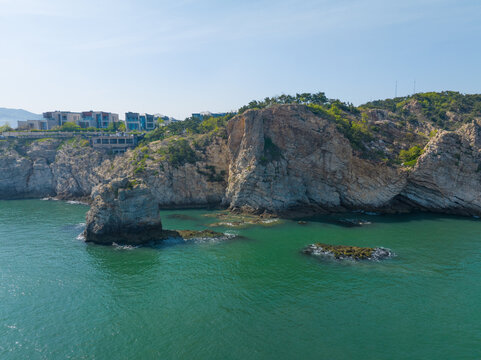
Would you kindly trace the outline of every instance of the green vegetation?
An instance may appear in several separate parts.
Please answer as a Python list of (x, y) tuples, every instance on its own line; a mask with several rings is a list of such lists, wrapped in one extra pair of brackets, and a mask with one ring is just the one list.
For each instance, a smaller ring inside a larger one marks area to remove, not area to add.
[(0, 134), (1, 132), (5, 132), (12, 131), (13, 130), (8, 123), (4, 124), (6, 125), (0, 126)]
[(70, 122), (67, 122), (62, 125), (63, 126), (58, 127), (58, 130), (61, 131), (71, 132), (76, 131), (81, 131), (82, 129), (80, 126), (74, 123)]
[(271, 98), (267, 97), (262, 101), (253, 100), (246, 105), (242, 107), (238, 110), (238, 113), (242, 113), (250, 109), (260, 109), (268, 107), (273, 105), (280, 104), (304, 104), (306, 105), (311, 104), (322, 105), (330, 102), (323, 92), (320, 92), (315, 94), (307, 93), (297, 94), (294, 96), (288, 95), (284, 95), (276, 96)]
[(216, 169), (214, 166), (208, 165), (205, 167), (205, 171), (201, 169), (198, 169), (197, 172), (202, 175), (207, 176), (209, 182), (224, 182), (226, 173), (223, 169), (220, 173), (216, 173)]
[(399, 155), (399, 159), (402, 161), (405, 166), (412, 167), (416, 164), (417, 160), (422, 153), (423, 153), (423, 149), (421, 147), (417, 146), (413, 146), (408, 150), (401, 150)]
[(52, 138), (42, 138), (34, 140), (34, 142), (40, 143), (50, 141), (55, 139)]
[(281, 159), (282, 156), (281, 151), (277, 145), (273, 143), (271, 138), (267, 137), (264, 137), (264, 149), (263, 154), (260, 159), (260, 163), (264, 165), (268, 164), (267, 163)]
[(149, 149), (146, 145), (142, 147), (137, 149), (134, 153), (133, 157), (133, 161), (132, 163), (135, 168), (134, 169), (134, 174), (137, 174), (141, 173), (145, 171), (146, 162), (149, 157)]
[[(110, 132), (115, 132), (119, 131), (123, 132), (126, 131), (126, 126), (124, 122), (111, 122), (105, 130), (105, 131)], [(86, 130), (90, 129), (92, 128), (89, 128)], [(93, 129), (95, 129), (94, 127)]]
[[(60, 149), (66, 145), (69, 145), (76, 148), (87, 147), (89, 146), (89, 141), (78, 136), (72, 138), (62, 141), (62, 142), (59, 146)], [(36, 141), (46, 141), (46, 139), (40, 139)]]
[[(381, 109), (390, 111), (396, 114), (402, 115), (411, 121), (417, 120), (416, 108), (424, 118), (439, 127), (446, 130), (453, 130), (465, 123), (471, 122), (476, 117), (481, 117), (481, 95), (462, 94), (458, 92), (450, 91), (443, 92), (435, 92), (421, 93), (410, 96), (391, 99), (381, 100), (370, 102), (360, 107), (362, 109)], [(455, 120), (449, 116), (449, 113), (457, 114), (459, 118)]]
[(361, 119), (352, 115), (357, 113), (351, 106), (338, 101), (334, 101), (330, 104), (323, 105), (311, 104), (307, 105), (313, 112), (324, 117), (335, 121), (338, 129), (351, 143), (353, 147), (359, 150), (364, 149), (364, 142), (372, 141), (373, 134), (373, 130), (368, 123), (366, 114), (362, 113)]
[(182, 136), (191, 135), (204, 134), (226, 137), (226, 132), (225, 127), (227, 123), (236, 113), (230, 113), (221, 117), (212, 117), (202, 120), (190, 117), (182, 121), (170, 123), (169, 125), (159, 127), (147, 133), (142, 142), (144, 145), (151, 142), (165, 139), (172, 136)]
[(179, 138), (181, 139), (171, 141), (166, 148), (162, 148), (158, 151), (163, 157), (167, 161), (172, 165), (176, 167), (183, 165), (187, 163), (194, 163), (198, 160), (195, 151), (191, 147), (188, 141), (183, 138)]

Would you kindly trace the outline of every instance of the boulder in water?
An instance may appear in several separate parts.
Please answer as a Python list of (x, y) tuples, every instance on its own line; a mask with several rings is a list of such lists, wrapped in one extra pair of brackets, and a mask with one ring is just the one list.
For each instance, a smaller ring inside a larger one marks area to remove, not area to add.
[(340, 260), (344, 259), (361, 260), (380, 260), (392, 257), (393, 255), (391, 250), (381, 247), (372, 248), (370, 247), (362, 247), (338, 245), (333, 245), (317, 243), (316, 244), (312, 244), (303, 249), (303, 253), (318, 256), (326, 256), (333, 257)]

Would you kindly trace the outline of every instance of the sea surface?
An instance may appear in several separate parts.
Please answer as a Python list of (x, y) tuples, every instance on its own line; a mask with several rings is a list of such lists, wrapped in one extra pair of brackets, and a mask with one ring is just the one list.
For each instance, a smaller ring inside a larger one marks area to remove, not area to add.
[[(0, 359), (358, 359), (481, 359), (481, 219), (428, 215), (377, 216), (362, 214), (343, 215), (371, 221), (367, 226), (347, 228), (335, 223), (332, 216), (308, 219), (304, 226), (290, 219), (274, 226), (256, 225), (242, 229), (216, 228), (239, 236), (220, 241), (198, 241), (187, 244), (169, 242), (161, 246), (146, 248), (106, 247), (84, 243), (78, 236), (82, 231), (87, 206), (57, 201), (24, 200), (20, 201), (0, 201)], [(391, 248), (398, 256), (382, 262), (363, 262), (323, 260), (302, 254), (299, 250), (313, 242)], [(161, 212), (164, 227), (171, 229), (202, 229), (217, 220), (206, 215), (215, 213), (207, 210), (177, 210)]]

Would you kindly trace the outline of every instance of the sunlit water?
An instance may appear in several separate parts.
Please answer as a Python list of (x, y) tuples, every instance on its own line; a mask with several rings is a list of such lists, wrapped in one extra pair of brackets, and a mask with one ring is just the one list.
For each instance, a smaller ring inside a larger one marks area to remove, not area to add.
[[(358, 228), (347, 228), (331, 223), (328, 218), (310, 219), (305, 226), (291, 220), (272, 227), (255, 226), (238, 230), (218, 229), (239, 234), (237, 238), (221, 241), (199, 241), (192, 244), (169, 243), (155, 248), (134, 248), (108, 247), (86, 244), (77, 238), (83, 227), (86, 206), (56, 201), (25, 200), (0, 202), (0, 359), (481, 359), (481, 220), (430, 215), (384, 216), (351, 215), (371, 221), (370, 225)], [(337, 244), (389, 247), (398, 257), (382, 262), (348, 262), (324, 261), (301, 254), (300, 250), (306, 245), (318, 241)], [(172, 229), (202, 229), (217, 220), (204, 216), (205, 210), (162, 211), (163, 226)]]

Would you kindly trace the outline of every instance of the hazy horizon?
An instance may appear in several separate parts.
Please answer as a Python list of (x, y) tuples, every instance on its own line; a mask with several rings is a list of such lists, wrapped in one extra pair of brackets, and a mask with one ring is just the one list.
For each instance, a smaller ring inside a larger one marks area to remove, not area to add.
[(378, 0), (310, 1), (296, 2), (291, 0), (234, 2), (230, 1), (116, 1), (108, 0), (100, 3), (90, 0), (81, 3), (69, 1), (0, 0), (1, 53), (0, 57), (1, 107), (23, 109), (36, 113), (57, 109), (74, 111), (95, 110), (111, 111), (122, 115), (127, 111), (160, 113), (182, 119), (194, 112), (209, 110), (215, 112), (235, 110), (252, 100), (283, 94), (324, 91), (329, 98), (337, 98), (357, 105), (372, 100), (394, 97), (396, 79), (398, 83), (398, 97), (412, 94), (415, 79), (417, 92), (451, 90), (467, 93), (481, 93), (481, 51), (479, 47), (481, 4), (475, 1), (409, 0), (397, 4)]

